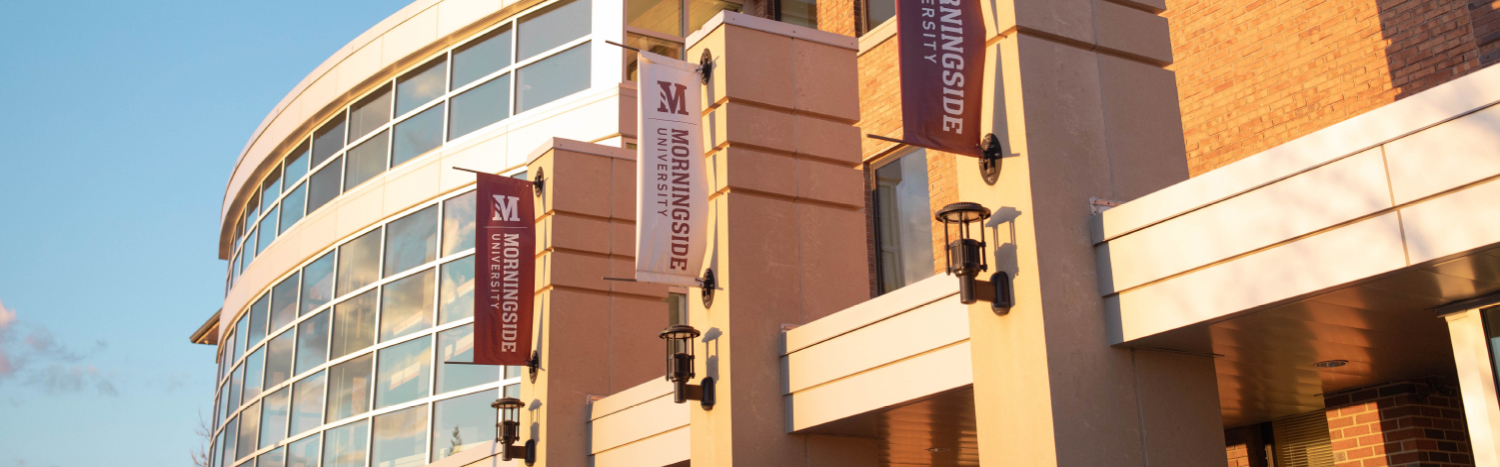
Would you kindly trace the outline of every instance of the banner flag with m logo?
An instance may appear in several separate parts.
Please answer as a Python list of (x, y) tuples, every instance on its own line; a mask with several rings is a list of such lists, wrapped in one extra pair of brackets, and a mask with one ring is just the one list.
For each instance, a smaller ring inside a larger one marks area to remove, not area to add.
[(473, 364), (525, 366), (531, 355), (535, 272), (535, 222), (531, 182), (497, 175), (481, 173), (477, 175), (476, 250), (474, 280), (474, 329)]
[(697, 286), (707, 248), (708, 236), (707, 174), (702, 139), (701, 77), (695, 65), (642, 50), (639, 54), (638, 95), (639, 102), (637, 170), (636, 281), (682, 286)]

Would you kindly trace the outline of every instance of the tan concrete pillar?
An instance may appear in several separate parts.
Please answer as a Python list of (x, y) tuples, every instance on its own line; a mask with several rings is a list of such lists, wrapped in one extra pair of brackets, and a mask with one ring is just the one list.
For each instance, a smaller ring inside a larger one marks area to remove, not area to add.
[(1465, 417), (1468, 424), (1469, 436), (1476, 466), (1500, 466), (1500, 418), (1500, 397), (1497, 397), (1496, 382), (1491, 356), (1480, 309), (1474, 309), (1444, 316), (1448, 324), (1458, 373)]
[(705, 138), (711, 171), (714, 241), (707, 264), (722, 282), (710, 309), (693, 292), (689, 323), (704, 333), (697, 350), (698, 377), (712, 376), (718, 381), (718, 404), (709, 412), (692, 403), (691, 462), (695, 467), (807, 465), (814, 456), (824, 459), (850, 444), (833, 441), (810, 443), (805, 436), (786, 434), (779, 347), (782, 324), (803, 324), (868, 299), (867, 266), (859, 144), (856, 58), (857, 46), (853, 38), (725, 11), (689, 39), (689, 56), (695, 60), (707, 49), (715, 63), (712, 80), (704, 89)]
[(984, 301), (970, 307), (975, 398), (981, 461), (986, 466), (1193, 466), (1223, 464), (1223, 433), (1212, 357), (1109, 347), (1089, 227), (1090, 197), (1127, 201), (1188, 178), (1173, 72), (1161, 68), (1172, 61), (1166, 20), (1154, 13), (1165, 8), (1161, 1), (1002, 0), (986, 6), (992, 35), (986, 82), (993, 90), (985, 124), (1003, 140), (1008, 151), (999, 182), (992, 187), (984, 183), (973, 160), (958, 160), (959, 199), (987, 205), (996, 215), (990, 221), (992, 264), (1014, 276), (1015, 307), (1006, 316), (997, 316)]
[(606, 396), (663, 376), (663, 351), (657, 334), (667, 326), (666, 287), (661, 285), (608, 281), (603, 278), (634, 276), (635, 151), (555, 138), (537, 151), (528, 166), (529, 179), (536, 180), (539, 171), (545, 174), (545, 193), (536, 199), (537, 233), (537, 281), (535, 346), (541, 353), (541, 371), (534, 382), (523, 376), (521, 399), (529, 405), (522, 415), (522, 440), (538, 439), (538, 466), (588, 466), (588, 425), (590, 396)]

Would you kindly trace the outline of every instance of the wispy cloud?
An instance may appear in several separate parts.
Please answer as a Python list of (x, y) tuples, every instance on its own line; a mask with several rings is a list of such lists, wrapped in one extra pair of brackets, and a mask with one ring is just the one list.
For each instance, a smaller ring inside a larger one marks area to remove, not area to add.
[(87, 349), (80, 351), (61, 343), (48, 328), (25, 324), (19, 318), (17, 312), (0, 302), (0, 385), (15, 381), (44, 390), (49, 394), (83, 392), (89, 389), (106, 396), (117, 396), (119, 393), (109, 374), (83, 361), (107, 349), (107, 343), (98, 340)]

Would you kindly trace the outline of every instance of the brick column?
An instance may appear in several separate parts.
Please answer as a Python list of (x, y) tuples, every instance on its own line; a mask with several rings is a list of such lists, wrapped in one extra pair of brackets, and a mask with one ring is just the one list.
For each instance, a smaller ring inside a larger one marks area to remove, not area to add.
[(1461, 400), (1453, 386), (1423, 382), (1394, 382), (1325, 396), (1326, 412), (1336, 467), (1408, 466), (1474, 466), (1467, 434)]

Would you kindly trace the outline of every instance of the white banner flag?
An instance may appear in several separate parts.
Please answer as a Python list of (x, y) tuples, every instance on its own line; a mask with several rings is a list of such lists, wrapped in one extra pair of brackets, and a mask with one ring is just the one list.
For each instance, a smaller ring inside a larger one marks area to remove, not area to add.
[(643, 51), (639, 53), (638, 94), (637, 216), (636, 229), (636, 281), (685, 286), (696, 286), (707, 249), (708, 211), (706, 161), (703, 156), (701, 106), (701, 79), (694, 64)]

